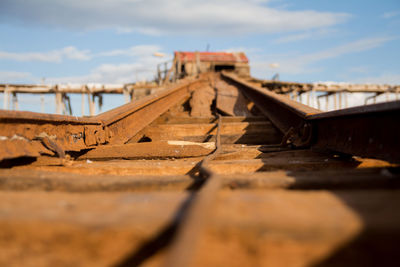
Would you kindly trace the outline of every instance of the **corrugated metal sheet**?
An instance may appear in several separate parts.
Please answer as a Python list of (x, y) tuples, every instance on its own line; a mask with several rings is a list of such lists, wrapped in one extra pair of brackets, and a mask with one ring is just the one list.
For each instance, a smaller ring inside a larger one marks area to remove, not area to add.
[[(230, 52), (198, 52), (199, 54), (200, 61), (205, 62), (209, 61), (210, 62), (221, 62), (244, 63), (248, 63), (248, 59), (246, 55), (242, 52), (228, 53)], [(175, 51), (175, 57), (176, 57), (183, 62), (186, 61), (194, 61), (196, 58), (196, 52), (185, 52)]]

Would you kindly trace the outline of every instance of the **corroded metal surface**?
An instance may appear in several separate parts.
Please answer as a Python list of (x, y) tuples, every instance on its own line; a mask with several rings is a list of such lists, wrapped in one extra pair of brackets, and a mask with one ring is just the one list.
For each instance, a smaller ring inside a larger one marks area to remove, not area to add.
[[(33, 147), (30, 143), (37, 139), (48, 137), (59, 147), (65, 151), (78, 151), (100, 145), (109, 143), (114, 144), (122, 144), (126, 142), (139, 131), (167, 110), (175, 103), (188, 96), (190, 87), (203, 81), (196, 80), (194, 81), (188, 81), (169, 89), (133, 103), (130, 103), (120, 107), (91, 118), (80, 118), (72, 116), (55, 115), (30, 112), (4, 111), (0, 111), (0, 136), (5, 140), (9, 140), (6, 146), (0, 147), (0, 154), (7, 155), (2, 158), (12, 158), (24, 156), (22, 152), (23, 150), (15, 148), (19, 153), (11, 153), (7, 150), (13, 149), (13, 143), (16, 148), (19, 144), (11, 138), (15, 136), (28, 142), (30, 147)], [(32, 156), (32, 149), (30, 149), (25, 156)], [(40, 153), (41, 149), (36, 149), (36, 154)]]
[[(210, 111), (210, 117), (192, 117), (190, 107), (191, 92), (215, 85), (214, 77), (188, 81), (144, 100), (129, 104), (95, 117), (86, 119), (57, 116), (42, 117), (30, 113), (0, 114), (3, 147), (12, 145), (0, 166), (0, 265), (5, 266), (240, 266), (370, 266), (398, 266), (400, 218), (397, 211), (400, 201), (399, 164), (393, 163), (399, 154), (392, 134), (381, 134), (382, 139), (364, 139), (383, 133), (381, 127), (388, 127), (395, 135), (398, 129), (395, 116), (398, 104), (374, 106), (369, 110), (349, 110), (336, 113), (322, 113), (243, 82), (232, 76), (226, 79), (243, 91), (248, 98), (247, 117), (219, 117), (216, 101), (199, 101), (200, 109)], [(347, 155), (336, 151), (362, 155), (377, 148), (373, 143), (383, 139), (385, 145), (392, 141), (393, 148), (382, 146), (387, 156), (377, 153), (373, 155), (382, 160)], [(347, 143), (340, 148), (341, 137), (361, 137), (354, 147)], [(83, 134), (76, 141), (76, 148), (69, 144), (68, 136), (75, 132)], [(301, 148), (293, 146), (296, 135), (308, 136)], [(299, 132), (299, 125), (310, 125), (309, 131)], [(366, 142), (372, 142), (365, 150), (357, 150)], [(360, 131), (372, 127), (367, 133)]]
[(312, 146), (317, 148), (328, 149), (350, 154), (383, 159), (393, 162), (400, 162), (400, 144), (399, 140), (400, 132), (400, 124), (396, 122), (400, 119), (400, 101), (398, 101), (353, 108), (336, 112), (329, 112), (313, 116), (307, 118), (312, 125), (314, 133)]
[(237, 86), (247, 97), (253, 101), (255, 105), (259, 108), (264, 115), (268, 117), (275, 126), (285, 135), (289, 135), (292, 143), (297, 146), (304, 146), (308, 145), (311, 137), (311, 131), (308, 124), (306, 122), (306, 116), (320, 113), (320, 111), (289, 99), (281, 95), (276, 94), (267, 90), (249, 84), (235, 76), (227, 73), (223, 73), (222, 77)]
[(278, 128), (286, 135), (284, 141), (289, 141), (298, 147), (311, 146), (320, 149), (329, 150), (354, 155), (384, 159), (394, 162), (400, 162), (400, 142), (398, 142), (398, 136), (400, 136), (400, 125), (396, 122), (400, 115), (400, 101), (391, 102), (360, 107), (352, 108), (329, 112), (321, 112), (307, 106), (271, 92), (256, 87), (232, 75), (226, 74), (222, 76), (238, 85), (243, 91)]

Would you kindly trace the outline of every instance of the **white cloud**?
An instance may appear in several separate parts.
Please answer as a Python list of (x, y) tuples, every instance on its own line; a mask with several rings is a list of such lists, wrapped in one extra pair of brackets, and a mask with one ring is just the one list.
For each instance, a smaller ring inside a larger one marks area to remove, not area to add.
[(317, 29), (319, 30), (308, 31), (289, 35), (283, 36), (273, 41), (275, 44), (290, 43), (291, 43), (304, 40), (308, 40), (312, 39), (313, 40), (328, 36), (329, 35), (330, 36), (337, 31), (333, 29)]
[(230, 47), (232, 48), (223, 49), (224, 52), (234, 53), (237, 52), (244, 52), (246, 55), (258, 53), (262, 51), (262, 49), (253, 47)]
[(125, 63), (123, 64), (103, 64), (91, 70), (89, 74), (78, 76), (54, 77), (47, 78), (45, 82), (52, 83), (77, 83), (79, 84), (86, 83), (122, 84), (134, 82), (135, 81), (139, 81), (144, 79), (149, 80), (153, 79), (155, 74), (156, 70), (155, 68), (148, 68), (142, 64), (138, 63)]
[(385, 12), (382, 16), (382, 18), (386, 19), (390, 19), (395, 17), (399, 15), (400, 15), (400, 11), (393, 11), (389, 12)]
[(119, 56), (121, 55), (133, 57), (133, 63), (109, 64), (102, 64), (90, 71), (90, 73), (78, 76), (60, 77), (54, 77), (46, 78), (46, 81), (50, 83), (128, 83), (145, 79), (149, 80), (153, 79), (156, 72), (157, 64), (171, 59), (171, 55), (164, 58), (154, 57), (153, 54), (157, 51), (162, 51), (162, 47), (155, 45), (139, 45), (126, 49), (116, 50), (100, 53), (94, 56)]
[(88, 60), (91, 58), (89, 50), (79, 50), (73, 46), (69, 46), (61, 49), (44, 52), (20, 52), (22, 53), (12, 52), (0, 51), (0, 59), (7, 60), (21, 61), (25, 62), (32, 61), (39, 61), (46, 62), (61, 63), (65, 59), (84, 60)]
[(27, 62), (33, 61), (37, 61), (55, 63), (61, 63), (65, 59), (84, 61), (89, 60), (95, 57), (111, 57), (118, 56), (141, 57), (143, 60), (145, 57), (149, 57), (155, 53), (160, 51), (161, 47), (157, 45), (139, 45), (124, 49), (120, 49), (102, 52), (97, 54), (93, 54), (90, 50), (80, 50), (73, 46), (69, 46), (61, 49), (44, 52), (18, 52), (20, 53), (12, 52), (0, 51), (0, 60), (9, 60)]
[(370, 50), (374, 48), (378, 47), (391, 40), (394, 38), (386, 37), (378, 37), (376, 38), (366, 38), (335, 47), (318, 52), (307, 54), (300, 56), (295, 60), (301, 65), (308, 64), (327, 59), (333, 58), (347, 54), (357, 53), (360, 52)]
[(289, 43), (303, 40), (311, 38), (313, 35), (313, 33), (309, 32), (301, 32), (303, 33), (294, 34), (286, 36), (281, 37), (275, 40), (274, 39), (274, 43), (278, 44), (285, 43)]
[(23, 81), (27, 81), (25, 80), (33, 78), (32, 74), (28, 72), (24, 72), (6, 71), (0, 71), (0, 83), (17, 83)]
[(390, 73), (386, 72), (379, 75), (373, 76), (368, 76), (355, 79), (351, 80), (351, 82), (356, 83), (360, 83), (379, 84), (385, 84), (396, 85), (400, 85), (400, 73)]
[(372, 71), (371, 68), (371, 66), (367, 66), (363, 65), (364, 66), (349, 67), (347, 71), (351, 73), (364, 74), (365, 74)]
[(119, 84), (132, 82), (135, 78), (135, 72), (139, 71), (143, 71), (140, 64), (134, 63), (132, 64), (103, 64), (99, 66), (94, 69), (88, 74), (77, 76), (54, 77), (50, 77), (45, 80), (49, 83), (76, 83), (80, 84), (85, 83), (117, 83)]
[[(81, 51), (72, 46), (66, 47), (62, 49), (47, 52), (33, 53), (18, 53), (0, 52), (0, 59), (5, 59), (21, 61), (31, 61), (62, 62), (64, 58), (79, 60), (86, 60), (94, 58), (99, 58), (120, 56), (129, 57), (129, 61), (135, 63), (106, 64), (102, 64), (92, 69), (89, 73), (78, 76), (52, 77), (46, 78), (46, 82), (51, 83), (127, 83), (144, 79), (150, 79), (154, 78), (156, 68), (159, 63), (172, 60), (172, 56), (163, 54), (162, 47), (158, 45), (148, 44), (150, 45), (139, 45), (130, 47), (126, 49), (120, 49), (102, 52), (95, 54), (88, 50)], [(0, 71), (0, 82), (7, 83), (24, 81), (33, 82), (41, 81), (30, 73), (7, 71)], [(156, 53), (166, 55), (161, 57), (153, 56)]]
[(68, 1), (62, 0), (42, 0), (36, 1), (14, 0), (1, 0), (0, 19), (9, 23), (25, 23), (78, 30), (113, 29), (120, 33), (126, 33), (135, 31), (147, 34), (167, 34), (171, 33), (188, 34), (219, 34), (267, 33), (304, 30), (323, 28), (347, 21), (350, 15), (344, 13), (324, 12), (309, 10), (288, 11), (282, 8), (273, 8), (268, 6), (268, 1), (254, 0), (250, 1), (244, 0), (205, 0), (201, 1), (191, 0), (176, 0), (172, 1), (158, 0), (106, 0), (102, 1), (92, 0), (72, 0)]
[(144, 56), (148, 56), (153, 54), (161, 50), (161, 47), (157, 45), (136, 45), (138, 46), (133, 46), (129, 48), (125, 49), (120, 49), (103, 52), (100, 53), (95, 56), (103, 57), (102, 56), (106, 57), (111, 56), (128, 56), (133, 57)]
[(321, 61), (338, 57), (349, 54), (357, 53), (373, 49), (383, 45), (385, 43), (395, 39), (390, 37), (376, 37), (374, 38), (368, 38), (362, 39), (342, 45), (316, 52), (302, 55), (286, 57), (285, 56), (265, 58), (263, 60), (255, 61), (252, 64), (253, 74), (260, 77), (261, 72), (265, 76), (266, 71), (269, 75), (273, 75), (271, 71), (268, 72), (269, 64), (274, 63), (279, 63), (280, 68), (274, 72), (289, 74), (298, 74), (321, 71), (311, 65)]
[(61, 54), (66, 58), (70, 59), (81, 60), (87, 60), (91, 59), (90, 52), (90, 50), (79, 50), (76, 48), (72, 46), (67, 46), (69, 47), (66, 47), (61, 50), (62, 52)]

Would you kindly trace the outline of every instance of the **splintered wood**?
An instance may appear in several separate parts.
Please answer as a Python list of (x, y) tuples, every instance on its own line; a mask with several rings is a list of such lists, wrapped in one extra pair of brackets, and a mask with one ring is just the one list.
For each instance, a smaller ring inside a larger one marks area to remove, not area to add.
[(0, 266), (165, 266), (168, 253), (177, 232), (182, 226), (182, 219), (205, 182), (198, 174), (198, 166), (205, 157), (214, 151), (217, 132), (217, 114), (222, 114), (220, 129), (221, 152), (208, 164), (208, 168), (221, 179), (221, 188), (208, 211), (208, 222), (197, 244), (190, 242), (185, 245), (193, 251), (191, 266), (371, 266), (400, 266), (398, 240), (400, 236), (400, 176), (398, 166), (384, 161), (363, 158), (329, 152), (279, 146), (284, 135), (265, 117), (253, 112), (251, 100), (245, 98), (238, 88), (217, 76), (188, 93), (186, 98), (177, 98), (162, 115), (142, 129), (121, 128), (115, 132), (134, 131), (121, 143), (99, 145), (74, 153), (68, 151), (68, 164), (62, 165), (52, 152), (44, 153), (35, 160), (28, 161), (24, 158), (14, 161), (1, 162), (0, 177)]

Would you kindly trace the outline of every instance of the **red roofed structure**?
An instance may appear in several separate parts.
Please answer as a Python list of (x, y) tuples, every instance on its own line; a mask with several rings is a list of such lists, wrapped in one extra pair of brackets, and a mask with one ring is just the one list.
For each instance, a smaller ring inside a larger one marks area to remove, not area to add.
[[(240, 63), (238, 62), (244, 63), (248, 63), (248, 59), (245, 54), (241, 52), (237, 53), (223, 52), (198, 52), (200, 62), (225, 62)], [(180, 59), (179, 60), (183, 62), (192, 61), (196, 60), (196, 52), (175, 52), (175, 57)]]
[(220, 71), (225, 70), (234, 72), (240, 76), (245, 77), (250, 76), (250, 69), (248, 63), (248, 59), (244, 52), (186, 52), (176, 51), (174, 54), (174, 71), (175, 75), (179, 78), (186, 76), (196, 75), (203, 72), (214, 71)]

